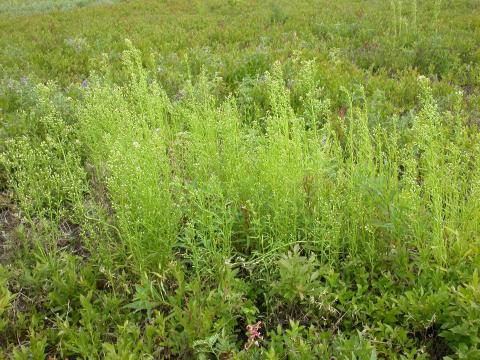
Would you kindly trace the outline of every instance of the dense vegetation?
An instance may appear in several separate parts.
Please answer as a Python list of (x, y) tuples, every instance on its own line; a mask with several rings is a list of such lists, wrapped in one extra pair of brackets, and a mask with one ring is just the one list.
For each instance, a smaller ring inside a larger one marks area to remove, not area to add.
[(106, 358), (111, 359), (480, 359), (480, 104), (480, 3), (476, 0), (344, 0), (278, 1), (228, 0), (186, 1), (0, 0), (0, 293), (0, 359)]

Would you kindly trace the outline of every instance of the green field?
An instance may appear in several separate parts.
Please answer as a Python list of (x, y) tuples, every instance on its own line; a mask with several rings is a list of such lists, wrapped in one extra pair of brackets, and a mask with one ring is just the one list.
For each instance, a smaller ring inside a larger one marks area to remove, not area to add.
[(480, 66), (480, 0), (271, 0), (0, 0), (0, 359), (480, 359)]

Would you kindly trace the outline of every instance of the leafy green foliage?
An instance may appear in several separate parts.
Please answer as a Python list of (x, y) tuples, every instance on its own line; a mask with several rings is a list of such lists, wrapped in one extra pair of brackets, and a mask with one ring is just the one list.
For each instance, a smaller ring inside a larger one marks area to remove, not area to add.
[(315, 289), (319, 282), (320, 271), (318, 269), (318, 263), (313, 255), (309, 258), (300, 255), (298, 245), (296, 245), (291, 253), (290, 250), (287, 255), (283, 255), (281, 260), (278, 261), (279, 273), (279, 281), (273, 285), (275, 292), (284, 297), (287, 302), (292, 302), (298, 299), (303, 301), (306, 297), (315, 295), (319, 289)]
[(476, 270), (470, 283), (455, 290), (455, 295), (454, 300), (449, 306), (448, 320), (442, 325), (443, 331), (439, 334), (446, 339), (457, 352), (456, 358), (462, 359), (466, 359), (477, 356), (480, 350), (480, 317), (479, 313), (480, 293), (479, 280), (477, 271)]

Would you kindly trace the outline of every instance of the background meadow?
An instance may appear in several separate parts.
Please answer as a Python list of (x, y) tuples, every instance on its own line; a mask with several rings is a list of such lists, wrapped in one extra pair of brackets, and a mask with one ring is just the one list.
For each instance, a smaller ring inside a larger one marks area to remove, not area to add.
[(205, 1), (0, 1), (0, 357), (7, 359), (192, 359), (480, 359), (480, 237), (480, 4), (477, 0), (305, 1), (258, 2), (253, 0)]

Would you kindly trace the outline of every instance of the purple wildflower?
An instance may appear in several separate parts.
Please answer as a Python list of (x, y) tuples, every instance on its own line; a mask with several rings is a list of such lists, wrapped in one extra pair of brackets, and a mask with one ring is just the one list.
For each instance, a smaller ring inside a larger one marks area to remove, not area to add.
[(248, 340), (246, 344), (244, 345), (244, 349), (247, 351), (254, 345), (258, 347), (260, 345), (259, 342), (264, 338), (261, 336), (260, 329), (263, 323), (260, 321), (255, 324), (251, 325), (247, 325), (247, 330)]

